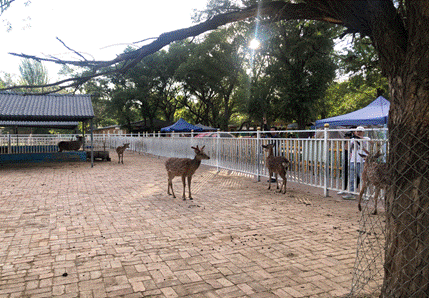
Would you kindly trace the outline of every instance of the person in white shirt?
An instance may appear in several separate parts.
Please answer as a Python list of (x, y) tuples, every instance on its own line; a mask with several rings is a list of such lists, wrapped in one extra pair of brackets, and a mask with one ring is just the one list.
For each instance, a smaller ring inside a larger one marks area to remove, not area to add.
[(361, 174), (363, 169), (364, 158), (362, 158), (359, 154), (366, 156), (369, 152), (368, 151), (368, 145), (370, 138), (364, 136), (364, 126), (358, 126), (354, 132), (354, 135), (350, 143), (350, 147), (349, 151), (350, 153), (350, 168), (349, 166), (350, 172), (349, 177), (350, 189), (350, 193), (342, 198), (347, 199), (353, 199), (355, 195), (351, 194), (355, 191), (355, 185), (358, 186), (360, 181)]

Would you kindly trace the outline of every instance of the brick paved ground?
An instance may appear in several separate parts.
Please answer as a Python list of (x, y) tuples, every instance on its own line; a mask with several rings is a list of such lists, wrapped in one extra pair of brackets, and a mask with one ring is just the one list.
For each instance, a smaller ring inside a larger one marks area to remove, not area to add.
[[(126, 151), (123, 166), (113, 155), (112, 162), (97, 162), (92, 169), (88, 163), (74, 163), (0, 166), (0, 297), (336, 297), (346, 294), (350, 289), (356, 246), (358, 213), (356, 202), (324, 197), (292, 183), (288, 183), (288, 193), (284, 195), (268, 190), (266, 180), (257, 184), (253, 178), (224, 171), (218, 173), (212, 168), (201, 166), (194, 175), (193, 188), (194, 201), (186, 201), (166, 195), (167, 179), (163, 164), (165, 159)], [(182, 188), (180, 178), (176, 176), (174, 183), (176, 194), (181, 194)]]

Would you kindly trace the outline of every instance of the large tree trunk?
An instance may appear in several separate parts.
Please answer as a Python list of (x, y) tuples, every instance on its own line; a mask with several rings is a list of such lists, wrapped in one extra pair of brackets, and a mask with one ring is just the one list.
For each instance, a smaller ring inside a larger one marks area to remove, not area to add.
[(428, 297), (429, 289), (429, 92), (427, 84), (429, 78), (426, 73), (412, 73), (390, 80), (391, 86), (391, 110), (389, 116), (389, 132), (390, 146), (389, 163), (392, 184), (387, 193), (386, 243), (385, 260), (385, 277), (382, 292), (384, 297)]
[(429, 63), (429, 6), (426, 1), (418, 0), (408, 2), (406, 31), (392, 6), (386, 6), (386, 2), (373, 0), (369, 5), (372, 10), (372, 37), (380, 58), (382, 68), (389, 80), (391, 107), (389, 114), (389, 140), (390, 146), (388, 162), (391, 176), (391, 184), (386, 195), (386, 228), (385, 275), (382, 291), (382, 297), (428, 297), (429, 289), (429, 71), (428, 67)]

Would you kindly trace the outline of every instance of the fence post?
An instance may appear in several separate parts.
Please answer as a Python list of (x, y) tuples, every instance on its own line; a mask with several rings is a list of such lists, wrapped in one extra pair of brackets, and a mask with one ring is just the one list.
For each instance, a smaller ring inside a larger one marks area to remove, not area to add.
[(261, 133), (260, 129), (258, 129), (257, 132), (256, 148), (255, 153), (256, 151), (256, 160), (257, 166), (256, 164), (257, 178), (257, 182), (259, 182), (261, 181), (260, 164), (260, 155), (259, 151), (261, 146), (260, 140), (261, 141), (260, 133)]
[(217, 129), (216, 144), (216, 162), (217, 172), (221, 171), (220, 170), (219, 168), (220, 152), (220, 128)]
[(9, 132), (8, 134), (8, 149), (7, 153), (11, 154), (12, 153), (11, 144), (11, 137)]
[(324, 176), (324, 196), (327, 197), (329, 196), (328, 184), (329, 174), (329, 156), (328, 139), (328, 135), (329, 125), (327, 122), (324, 126), (324, 163), (325, 167)]

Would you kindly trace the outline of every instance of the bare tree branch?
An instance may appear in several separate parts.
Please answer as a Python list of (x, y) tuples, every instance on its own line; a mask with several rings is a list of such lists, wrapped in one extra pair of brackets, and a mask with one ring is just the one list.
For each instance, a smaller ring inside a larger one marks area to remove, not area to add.
[(66, 48), (74, 53), (80, 57), (84, 60), (87, 61), (87, 59), (80, 53), (68, 47), (60, 38), (56, 37), (57, 40), (62, 43), (65, 48), (66, 46)]
[[(44, 58), (25, 54), (9, 53), (15, 56), (32, 59), (39, 61), (52, 62), (65, 65), (65, 64), (91, 68), (93, 72), (92, 74), (60, 81), (44, 86), (38, 86), (36, 88), (52, 86), (59, 86), (59, 90), (71, 87), (75, 87), (79, 86), (93, 78), (113, 73), (121, 73), (125, 72), (134, 66), (145, 57), (154, 53), (173, 42), (196, 36), (208, 31), (214, 30), (224, 25), (254, 17), (258, 15), (262, 17), (268, 17), (274, 21), (286, 19), (309, 19), (326, 21), (331, 23), (342, 24), (341, 20), (327, 9), (322, 11), (315, 5), (310, 5), (306, 3), (293, 4), (280, 1), (274, 1), (252, 6), (244, 9), (215, 16), (204, 22), (190, 27), (161, 34), (156, 40), (149, 44), (143, 46), (136, 50), (120, 54), (115, 59), (108, 61), (98, 61), (94, 60), (74, 61), (63, 60), (54, 58)], [(8, 87), (0, 90), (10, 90), (24, 87), (24, 86)], [(106, 68), (112, 67), (120, 65), (118, 68), (106, 70)], [(320, 0), (314, 0), (316, 4)], [(345, 0), (337, 0), (341, 2)], [(31, 89), (31, 86), (26, 87)], [(66, 85), (62, 84), (70, 83)]]

